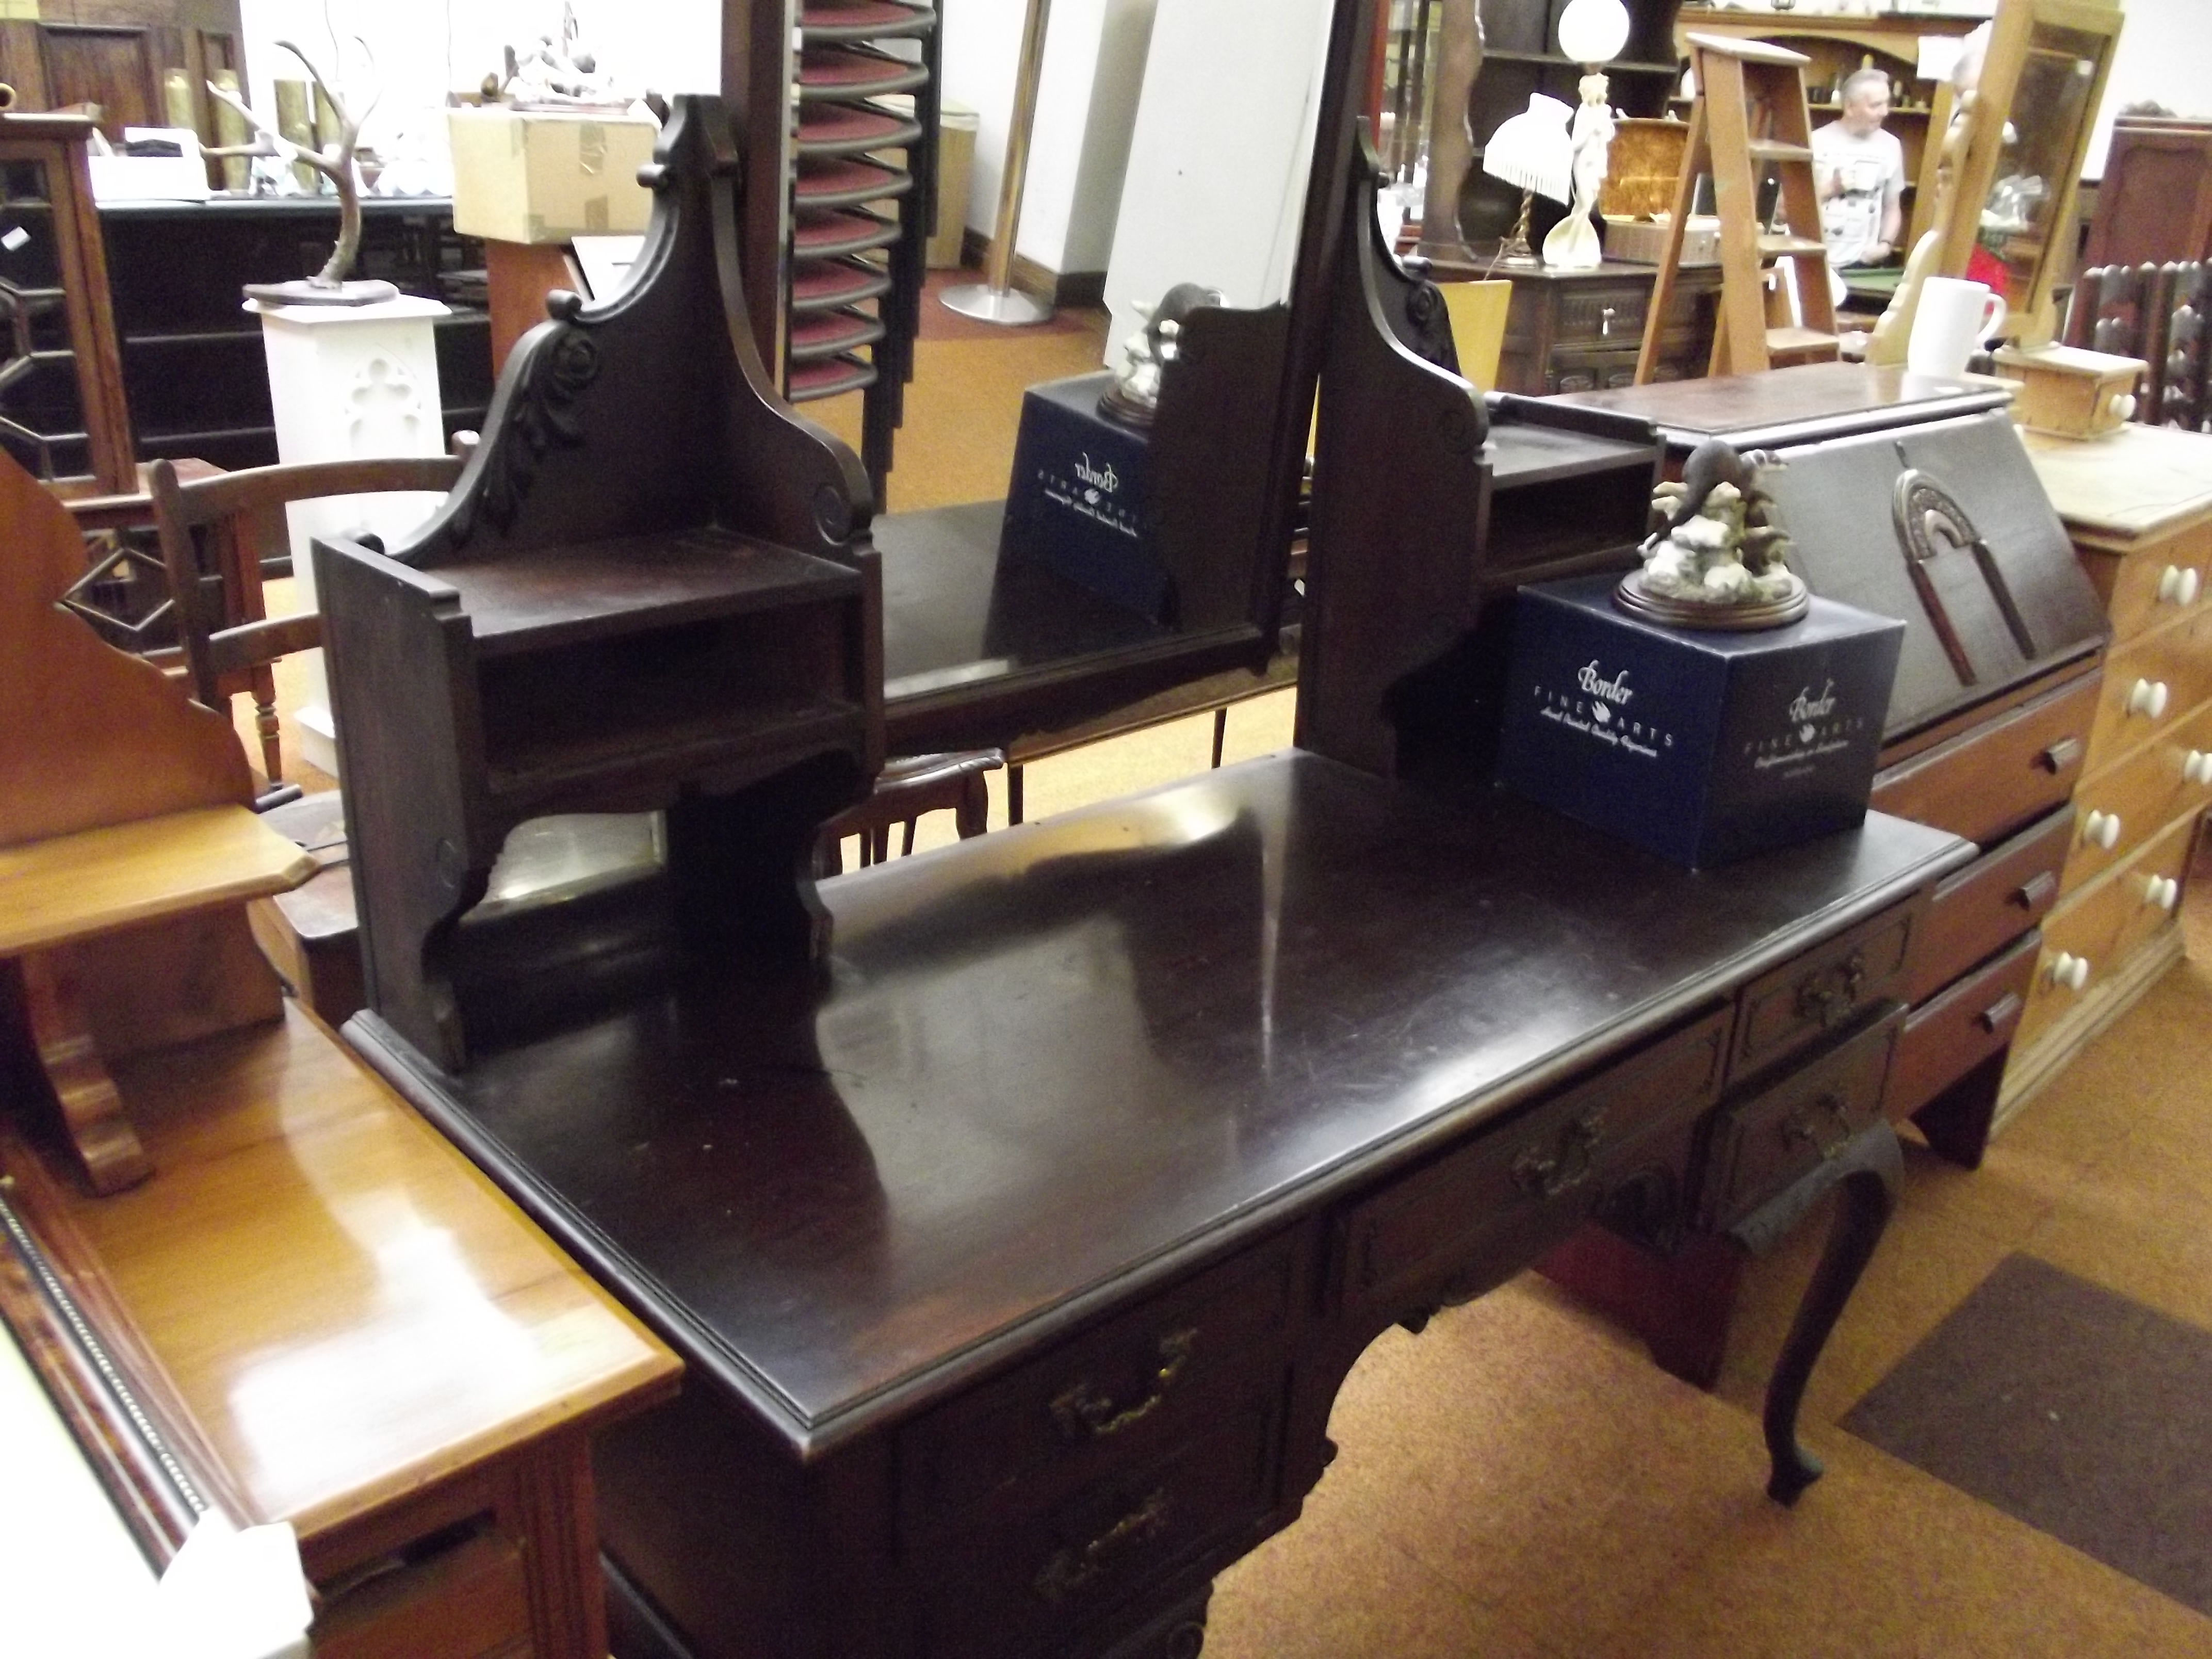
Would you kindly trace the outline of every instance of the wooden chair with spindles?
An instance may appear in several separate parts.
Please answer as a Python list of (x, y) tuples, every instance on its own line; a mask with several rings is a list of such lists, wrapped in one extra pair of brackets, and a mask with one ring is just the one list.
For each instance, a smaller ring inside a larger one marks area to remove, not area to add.
[(447, 492), (458, 477), (464, 461), (458, 456), (362, 459), (254, 468), (185, 483), (167, 460), (156, 460), (149, 469), (150, 490), (183, 657), (195, 701), (227, 714), (234, 695), (252, 696), (265, 777), (272, 787), (283, 779), (273, 664), (281, 657), (321, 644), (321, 620), (313, 611), (267, 617), (261, 576), (262, 558), (289, 546), (285, 507), (293, 502), (317, 498), (392, 491)]

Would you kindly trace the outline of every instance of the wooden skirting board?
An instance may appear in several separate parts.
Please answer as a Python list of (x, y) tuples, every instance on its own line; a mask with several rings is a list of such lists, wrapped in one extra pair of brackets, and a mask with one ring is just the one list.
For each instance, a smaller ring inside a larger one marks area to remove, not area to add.
[(1993, 1138), (2100, 1034), (2141, 1000), (2160, 977), (2185, 956), (2185, 939), (2178, 921), (2143, 945), (2113, 976), (2085, 993), (2078, 1006), (2052, 1024), (2030, 1051), (2015, 1054), (2004, 1078), (1990, 1131)]

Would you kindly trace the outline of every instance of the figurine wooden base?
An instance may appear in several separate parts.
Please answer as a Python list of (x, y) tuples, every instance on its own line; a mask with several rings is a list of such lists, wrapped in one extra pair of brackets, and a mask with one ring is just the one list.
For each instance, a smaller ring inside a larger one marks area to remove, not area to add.
[(1810, 594), (1800, 580), (1791, 595), (1775, 600), (1741, 604), (1703, 603), (1674, 598), (1650, 588), (1641, 569), (1625, 575), (1613, 593), (1614, 603), (1626, 611), (1673, 627), (1733, 632), (1759, 631), (1784, 626), (1802, 619), (1809, 610)]

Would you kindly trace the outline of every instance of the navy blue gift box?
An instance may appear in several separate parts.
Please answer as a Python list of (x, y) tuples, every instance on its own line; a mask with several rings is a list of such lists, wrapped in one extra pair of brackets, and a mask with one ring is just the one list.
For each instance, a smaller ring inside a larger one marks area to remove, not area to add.
[(1098, 399), (1113, 378), (1103, 372), (1031, 386), (1024, 395), (1002, 534), (1002, 550), (1044, 564), (1085, 587), (1156, 622), (1169, 622), (1169, 574), (1152, 550), (1148, 529), (1148, 454), (1146, 435), (1118, 425), (1097, 413)]
[(1621, 611), (1611, 600), (1617, 579), (1607, 574), (1518, 590), (1498, 775), (1504, 787), (1678, 864), (1705, 868), (1855, 826), (1863, 820), (1905, 625), (1814, 597), (1806, 618), (1775, 630), (1735, 632), (1674, 629)]

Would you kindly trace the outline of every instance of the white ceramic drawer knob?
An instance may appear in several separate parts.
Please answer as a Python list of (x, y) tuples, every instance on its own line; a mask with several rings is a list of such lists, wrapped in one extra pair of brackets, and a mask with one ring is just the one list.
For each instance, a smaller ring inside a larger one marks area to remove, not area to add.
[(2162, 717), (2169, 702), (2169, 687), (2164, 683), (2138, 678), (2131, 688), (2127, 702), (2127, 712), (2130, 714), (2143, 714), (2154, 720)]
[(2198, 786), (2212, 785), (2212, 753), (2193, 749), (2187, 757), (2185, 764), (2185, 778), (2187, 782)]
[(2157, 591), (2157, 601), (2163, 603), (2185, 606), (2194, 603), (2199, 588), (2199, 573), (2194, 568), (2169, 564), (2163, 571)]
[(2180, 895), (2180, 886), (2178, 879), (2169, 877), (2152, 877), (2147, 881), (2146, 902), (2163, 911), (2171, 912), (2177, 907)]
[(2062, 951), (2051, 963), (2050, 969), (2051, 981), (2058, 988), (2077, 992), (2084, 988), (2089, 975), (2090, 965), (2086, 958)]
[(2122, 822), (2118, 815), (2100, 811), (2092, 811), (2084, 822), (2083, 840), (2109, 852), (2116, 846), (2122, 832)]

